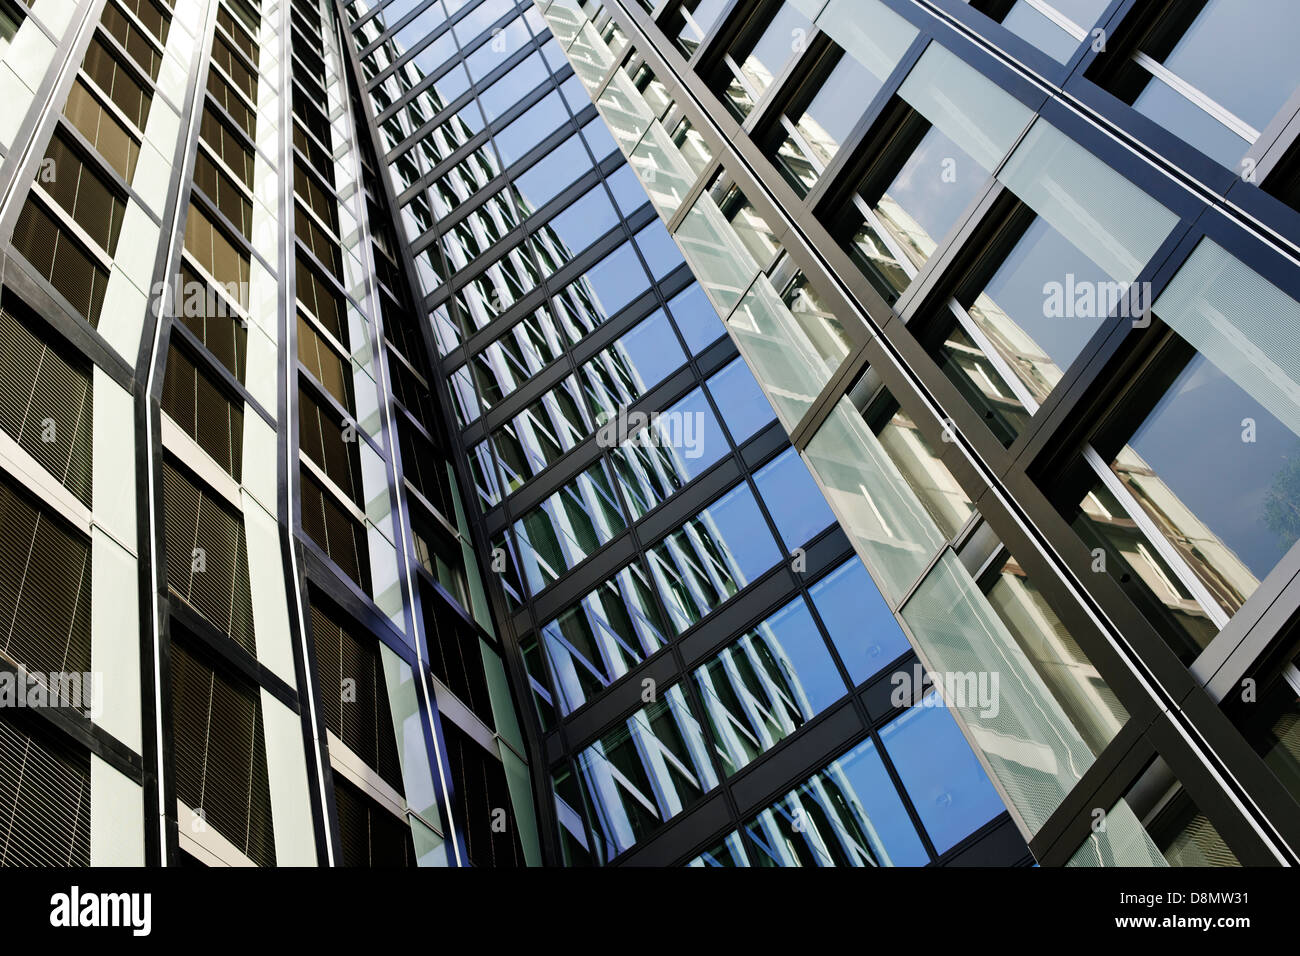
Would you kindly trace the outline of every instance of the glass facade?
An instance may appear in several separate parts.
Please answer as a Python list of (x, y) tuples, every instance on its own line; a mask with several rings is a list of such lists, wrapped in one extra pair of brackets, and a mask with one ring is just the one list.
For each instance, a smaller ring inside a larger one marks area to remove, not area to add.
[[(647, 557), (719, 761), (719, 786), (750, 795), (743, 782), (792, 736), (812, 737), (845, 686), (879, 687), (866, 738), (844, 738), (839, 751), (683, 859), (690, 865), (874, 865), (939, 861), (1004, 809), (1043, 865), (1229, 865), (1293, 860), (1295, 800), (1277, 660), (1294, 658), (1288, 621), (1297, 602), (1289, 465), (1300, 430), (1293, 406), (1300, 387), (1293, 360), (1300, 259), (1291, 209), (1297, 82), (1275, 38), (1297, 24), (1285, 5), (1153, 4), (1113, 11), (1100, 1), (924, 4), (903, 0), (639, 4), (625, 0), (538, 2), (792, 446), (749, 471), (755, 497), (736, 486), (650, 547)], [(800, 597), (777, 600), (780, 554), (797, 556), (829, 526), (857, 558), (799, 567)], [(1195, 769), (1224, 761), (1258, 803), (1230, 808)], [(1082, 800), (1102, 797), (1114, 827), (1080, 844)], [(752, 583), (773, 596), (742, 635), (711, 635), (741, 616)], [(1176, 698), (1228, 714), (1240, 733), (1212, 734)], [(1233, 695), (1240, 681), (1274, 687), (1268, 712)]]
[(7, 840), (0, 862), (406, 866), (1166, 866), (1300, 863), (1296, 733), (1300, 408), (1299, 77), (1287, 42), (1300, 22), (1284, 0), (1111, 4), (1096, 0), (516, 0), (0, 0), (0, 154), (7, 175), (0, 212), (0, 508), (4, 657), (54, 687), (69, 669), (92, 680), (86, 722), (0, 717), (0, 809), (8, 820), (49, 820), (58, 841)]

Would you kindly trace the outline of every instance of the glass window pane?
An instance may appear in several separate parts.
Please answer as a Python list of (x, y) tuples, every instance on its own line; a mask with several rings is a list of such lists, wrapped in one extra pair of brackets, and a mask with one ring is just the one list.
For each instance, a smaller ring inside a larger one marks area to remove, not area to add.
[(752, 629), (696, 670), (692, 676), (699, 688), (712, 741), (727, 775), (731, 775), (787, 737), (829, 705), (847, 692), (803, 599), (796, 600)]
[(859, 685), (901, 656), (911, 650), (911, 646), (876, 585), (859, 559), (852, 558), (809, 590), (812, 601), (854, 684)]
[(880, 731), (881, 740), (938, 853), (942, 854), (1004, 810), (1002, 802), (956, 724), (936, 693), (932, 692), (917, 705), (910, 708)]

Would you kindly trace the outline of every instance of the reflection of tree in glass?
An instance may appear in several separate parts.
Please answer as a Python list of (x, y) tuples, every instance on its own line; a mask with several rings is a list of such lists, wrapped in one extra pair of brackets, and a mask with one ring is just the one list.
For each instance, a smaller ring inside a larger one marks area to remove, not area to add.
[(1285, 552), (1300, 536), (1300, 442), (1286, 458), (1286, 463), (1278, 472), (1266, 497), (1263, 513), (1263, 520), (1266, 526), (1278, 536), (1280, 548)]

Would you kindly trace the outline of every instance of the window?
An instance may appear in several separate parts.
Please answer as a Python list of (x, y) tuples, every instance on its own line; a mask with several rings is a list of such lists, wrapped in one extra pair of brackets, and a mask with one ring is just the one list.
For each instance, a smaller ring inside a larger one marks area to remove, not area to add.
[(381, 805), (335, 772), (333, 776), (335, 804), (339, 822), (340, 840), (340, 865), (347, 867), (386, 868), (402, 868), (415, 866), (415, 852), (409, 822)]
[(812, 587), (809, 593), (815, 608), (854, 684), (859, 685), (910, 650), (911, 646), (876, 585), (859, 559), (851, 558)]
[(344, 573), (368, 593), (371, 587), (365, 524), (342, 505), (306, 468), (300, 469), (302, 524), (303, 530)]
[(63, 348), (49, 344), (53, 337), (38, 322), (21, 317), (16, 310), (0, 306), (0, 425), (16, 442), (89, 508), (91, 504), (93, 455), (92, 444), (93, 397), (90, 363)]
[(626, 525), (606, 469), (598, 463), (553, 494), (513, 524), (520, 551), (520, 559), (531, 590), (536, 593), (547, 587), (569, 570), (575, 567), (622, 531)]
[[(316, 400), (307, 390), (299, 386), (299, 443), (302, 453), (318, 466), (341, 491), (359, 505), (364, 504), (359, 443), (363, 440), (355, 434), (355, 426), (346, 421), (340, 422), (335, 412)], [(345, 434), (345, 428), (351, 428), (353, 433), (351, 439)]]
[[(214, 68), (209, 70), (207, 86), (208, 93), (216, 103), (220, 105), (244, 134), (251, 138), (255, 136), (256, 126), (256, 112), (239, 95), (231, 83)], [(299, 133), (296, 124), (294, 131), (295, 143), (299, 142)]]
[(221, 294), (196, 272), (188, 262), (182, 259), (178, 274), (182, 283), (178, 318), (190, 331), (194, 333), (212, 355), (242, 384), (245, 379), (248, 329), (234, 308)]
[(156, 83), (163, 55), (154, 45), (153, 41), (121, 12), (113, 3), (109, 1), (104, 8), (101, 23), (107, 32), (116, 39), (149, 78)]
[(0, 720), (0, 822), (0, 867), (88, 867), (91, 863), (90, 817), (91, 813), (90, 752), (73, 747), (53, 735), (37, 734), (6, 716)]
[(1095, 829), (1067, 864), (1073, 867), (1133, 866), (1233, 867), (1242, 865), (1208, 817), (1202, 812), (1162, 758), (1157, 758), (1123, 797), (1106, 811), (1104, 828)]
[(132, 181), (140, 150), (140, 144), (101, 103), (81, 79), (77, 79), (71, 88), (64, 110), (64, 115), (86, 138), (109, 164), (128, 184)]
[(1177, 222), (1174, 214), (1049, 124), (1036, 122), (997, 176), (1010, 192), (990, 214), (965, 255), (973, 262), (964, 278), (956, 282), (957, 296), (941, 307), (927, 329), (918, 333), (945, 372), (1002, 442), (1009, 446), (1100, 329), (1122, 322), (1145, 323), (1149, 301), (1135, 281)]
[(700, 726), (690, 712), (680, 684), (667, 689), (658, 701), (638, 711), (578, 755), (577, 768), (592, 830), (598, 841), (597, 856), (604, 862), (626, 850), (717, 786), (718, 780), (706, 755), (707, 749)]
[(215, 204), (223, 216), (247, 239), (252, 239), (252, 203), (250, 198), (223, 169), (212, 160), (203, 149), (197, 151), (193, 182)]
[(1300, 83), (1300, 66), (1285, 38), (1300, 29), (1300, 11), (1286, 0), (1201, 0), (1189, 3), (1166, 0), (1137, 7), (1121, 25), (1112, 49), (1088, 75), (1144, 115), (1220, 163), (1239, 171), (1238, 163)]
[(851, 165), (847, 180), (855, 184), (847, 194), (828, 196), (822, 207), (828, 227), (883, 297), (892, 304), (957, 225), (1030, 118), (1030, 111), (943, 47), (932, 43), (914, 66), (864, 142), (861, 153)]
[[(445, 717), (442, 722), (443, 737), (447, 747), (447, 759), (450, 766), (453, 815), (463, 823), (467, 853), (471, 862), (477, 866), (497, 867), (524, 866), (524, 859), (504, 765), (496, 755), (488, 752)], [(507, 817), (504, 829), (496, 825), (503, 810)]]
[(730, 776), (786, 738), (846, 693), (846, 688), (804, 600), (800, 597), (748, 631), (696, 670), (692, 676), (699, 689), (713, 745), (722, 760), (724, 773)]
[(742, 359), (737, 359), (709, 378), (706, 384), (735, 443), (741, 445), (767, 425), (775, 420), (775, 415), (748, 367)]
[(191, 201), (186, 219), (184, 247), (215, 281), (221, 284), (227, 293), (235, 299), (242, 308), (247, 309), (249, 304), (250, 263), (247, 255), (215, 224), (210, 216), (198, 205)]
[[(610, 451), (610, 463), (635, 521), (660, 505), (730, 452), (729, 446), (719, 423), (709, 405), (703, 389), (697, 388), (639, 429), (635, 418), (629, 418), (626, 430), (614, 413), (610, 413), (609, 428), (620, 443)], [(624, 439), (623, 431), (631, 432)]]
[[(443, 600), (429, 593), (426, 587), (422, 603), (429, 654), (429, 666), (434, 676), (490, 728), (496, 727), (484, 662), (485, 655), (496, 655), (495, 651), (485, 645), (473, 628), (447, 609)], [(456, 541), (458, 564), (460, 548)]]
[(1013, 0), (972, 0), (971, 5), (998, 21), (1009, 30), (1061, 63), (1067, 63), (1074, 56), (1084, 38), (1091, 38), (1091, 29), (1108, 6), (1106, 0)]
[(750, 21), (743, 25), (740, 33), (723, 57), (724, 67), (716, 83), (720, 86), (722, 99), (737, 117), (743, 120), (804, 46), (800, 41), (812, 30), (812, 24), (792, 3), (768, 3), (759, 7)]
[(193, 360), (173, 343), (169, 345), (161, 403), (162, 409), (226, 471), (236, 480), (240, 480), (242, 465), (243, 405), (231, 400), (223, 389)]
[(275, 866), (275, 852), (261, 695), (259, 689), (248, 681), (209, 666), (180, 643), (172, 642), (170, 657), (171, 663), (172, 755), (177, 800), (193, 811), (203, 813), (203, 820), (259, 866)]
[(29, 198), (19, 214), (12, 241), (14, 247), (93, 327), (97, 327), (108, 281), (108, 270), (72, 236), (71, 232), (38, 201)]
[[(91, 542), (48, 512), (45, 508), (4, 478), (0, 480), (0, 514), (6, 530), (0, 545), (0, 652), (35, 675), (89, 672), (91, 665)], [(92, 702), (83, 701), (87, 712)]]
[(169, 461), (163, 461), (164, 528), (167, 580), (170, 593), (187, 604), (251, 655), (255, 654), (254, 627), (245, 533), (242, 516)]
[(781, 556), (747, 484), (741, 484), (728, 492), (681, 527), (656, 544), (647, 555), (661, 597), (678, 634), (692, 626), (778, 562)]
[(344, 306), (338, 295), (302, 255), (296, 255), (296, 292), (299, 303), (337, 340), (346, 347), (348, 344), (344, 327)]
[(880, 738), (937, 852), (942, 854), (1005, 810), (1003, 804), (947, 707), (943, 706), (935, 691), (918, 704), (909, 708), (880, 732)]
[[(816, 63), (810, 76), (795, 93), (769, 136), (770, 148), (779, 169), (795, 189), (805, 195), (835, 157), (889, 74), (875, 74), (853, 56), (833, 46)], [(906, 49), (909, 39), (904, 33), (884, 69), (891, 70)]]
[(327, 392), (346, 410), (353, 412), (351, 366), (316, 330), (310, 321), (299, 312), (297, 318), (299, 360), (306, 369)]
[(766, 504), (788, 553), (792, 553), (833, 523), (835, 519), (808, 470), (796, 451), (791, 447), (757, 472), (754, 478), (760, 497)]
[(1299, 374), (1281, 331), (1300, 321), (1300, 303), (1207, 238), (1202, 240), (1151, 309), (1168, 331), (1150, 337), (1155, 344), (1145, 375), (1104, 417), (1075, 479), (1059, 487), (1078, 507), (1066, 511), (1087, 541), (1108, 551), (1107, 571), (1142, 589), (1139, 601), (1185, 662), (1189, 662), (1246, 600), (1300, 536), (1300, 524), (1295, 521), (1297, 490), (1295, 456), (1300, 443), (1300, 408), (1295, 397)]
[(868, 739), (743, 825), (759, 867), (862, 867), (926, 865), (930, 859), (887, 772), (874, 739)]
[[(616, 573), (596, 589), (541, 628), (541, 640), (562, 714), (569, 714), (666, 644), (669, 634), (657, 606), (650, 583), (641, 567), (634, 563)], [(540, 657), (535, 655), (527, 658), (531, 678), (543, 688), (550, 686)]]
[(93, 36), (81, 68), (102, 92), (106, 94), (122, 111), (138, 130), (144, 130), (153, 96), (120, 62), (107, 44), (98, 36)]
[(727, 0), (683, 0), (670, 8), (665, 33), (671, 37), (686, 57), (690, 58), (727, 7)]
[(313, 596), (310, 606), (311, 629), (321, 703), (328, 729), (359, 758), (378, 773), (383, 780), (400, 792), (402, 788), (401, 771), (387, 685), (379, 648), (373, 635), (358, 627)]
[(47, 195), (57, 203), (110, 257), (114, 254), (127, 204), (74, 148), (64, 134), (56, 131), (49, 144), (45, 156), (45, 164), (35, 180)]

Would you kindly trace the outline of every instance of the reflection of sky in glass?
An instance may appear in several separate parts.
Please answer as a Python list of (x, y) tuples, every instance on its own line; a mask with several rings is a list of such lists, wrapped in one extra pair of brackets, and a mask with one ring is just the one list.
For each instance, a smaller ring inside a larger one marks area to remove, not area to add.
[(742, 359), (738, 359), (708, 380), (707, 385), (736, 444), (740, 444), (775, 419), (775, 414), (750, 370)]
[(799, 123), (800, 128), (807, 136), (823, 162), (828, 162), (848, 136), (883, 83), (852, 56), (844, 54), (811, 101)]
[(1246, 141), (1160, 80), (1153, 78), (1134, 102), (1134, 108), (1222, 164), (1234, 167), (1250, 146)]
[(1037, 217), (985, 287), (984, 293), (1039, 345), (1061, 370), (1067, 368), (1102, 322), (1096, 317), (1073, 317), (1068, 303), (1064, 317), (1046, 317), (1044, 285), (1051, 282), (1061, 283), (1063, 293), (1067, 290), (1067, 275), (1073, 274), (1076, 288), (1085, 283), (1094, 283), (1093, 288), (1106, 288), (1095, 284), (1110, 282), (1109, 276), (1044, 220)]
[[(881, 730), (881, 739), (938, 853), (944, 852), (1004, 810), (1004, 806), (946, 706), (915, 706)], [(938, 697), (933, 691), (925, 702), (933, 704)]]
[(1004, 26), (1059, 62), (1066, 63), (1078, 47), (1080, 42), (1023, 0), (1019, 0), (1002, 20)]
[(792, 447), (760, 470), (755, 476), (756, 485), (787, 548), (797, 548), (834, 522), (834, 516), (804, 463)]
[[(1198, 355), (1193, 358), (1128, 443), (1181, 501), (1261, 580), (1285, 552), (1278, 536), (1263, 520), (1264, 503), (1277, 475), (1286, 466), (1286, 456), (1297, 454), (1297, 437), (1206, 359)], [(1256, 442), (1243, 442), (1243, 420), (1250, 417), (1256, 423)]]
[(1296, 54), (1296, 39), (1300, 32), (1300, 6), (1293, 0), (1211, 0), (1163, 62), (1167, 68), (1261, 131), (1300, 83), (1300, 58)]
[(810, 592), (813, 602), (855, 685), (859, 684), (910, 649), (902, 630), (859, 558), (855, 557), (811, 588)]
[[(891, 198), (921, 226), (930, 239), (937, 243), (957, 221), (986, 180), (986, 172), (979, 164), (936, 127), (931, 127), (884, 193)], [(950, 158), (953, 173), (945, 177), (946, 162)]]

